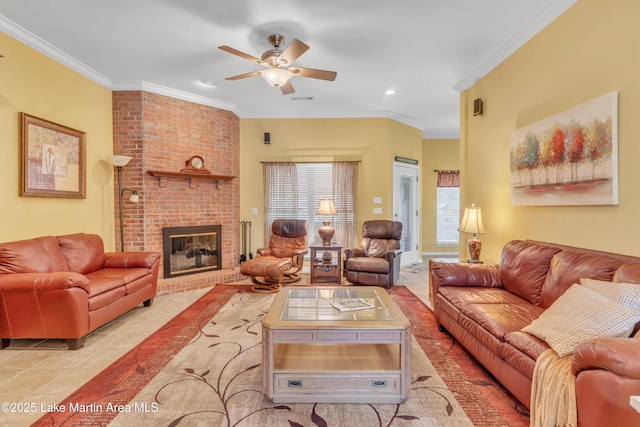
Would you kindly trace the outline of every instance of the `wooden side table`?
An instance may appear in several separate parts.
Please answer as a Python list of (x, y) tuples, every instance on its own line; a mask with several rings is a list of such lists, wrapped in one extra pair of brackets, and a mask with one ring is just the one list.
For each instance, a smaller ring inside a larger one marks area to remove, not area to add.
[(329, 283), (342, 284), (342, 279), (341, 265), (342, 261), (342, 246), (309, 246), (310, 252), (310, 283)]

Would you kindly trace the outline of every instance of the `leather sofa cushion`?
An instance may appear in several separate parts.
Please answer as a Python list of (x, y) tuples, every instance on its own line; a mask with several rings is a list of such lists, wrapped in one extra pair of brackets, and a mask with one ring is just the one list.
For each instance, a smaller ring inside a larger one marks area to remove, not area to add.
[(124, 295), (124, 280), (121, 278), (105, 277), (100, 271), (93, 274), (91, 272), (85, 276), (89, 279), (89, 297), (90, 299), (98, 295), (120, 287), (123, 287), (123, 293)]
[(439, 293), (437, 301), (439, 308), (446, 311), (468, 331), (492, 351), (501, 357), (504, 351), (503, 344), (505, 335), (518, 330), (529, 324), (541, 314), (544, 310), (509, 292), (498, 288), (464, 287), (444, 286), (439, 288)]
[(503, 249), (501, 259), (501, 269), (502, 280), (504, 288), (515, 294), (520, 296), (533, 304), (538, 304), (542, 287), (548, 271), (549, 262), (552, 258), (559, 250), (558, 248), (543, 246), (530, 242), (516, 240), (506, 243)]
[(63, 255), (70, 271), (78, 272), (82, 274), (85, 274), (99, 270), (104, 267), (104, 244), (101, 237), (94, 234), (77, 233), (57, 237)]
[(139, 291), (152, 284), (152, 275), (147, 275), (132, 282), (125, 284), (125, 294), (129, 295)]
[(523, 335), (523, 340), (517, 347), (511, 343), (514, 334), (522, 334), (519, 332), (515, 332), (506, 335), (505, 337), (509, 343), (504, 345), (502, 355), (504, 360), (524, 375), (530, 379), (532, 379), (535, 366), (535, 358), (533, 357), (540, 349), (544, 348), (539, 354), (549, 348), (543, 341), (537, 342), (533, 341), (538, 339), (534, 337), (530, 337), (532, 341), (530, 341)]
[(92, 298), (92, 297), (119, 287), (123, 287), (123, 295), (124, 293), (124, 285), (134, 282), (136, 280), (149, 274), (149, 269), (143, 268), (128, 268), (124, 269), (114, 268), (106, 268), (91, 273), (87, 273), (86, 276), (89, 281), (89, 297)]
[(518, 350), (530, 357), (534, 362), (538, 356), (551, 347), (548, 344), (542, 340), (525, 332), (519, 331), (514, 332), (511, 332), (505, 335), (505, 341)]
[(89, 311), (96, 310), (107, 306), (119, 300), (125, 296), (125, 287), (117, 287), (119, 288), (112, 289), (106, 292), (101, 293), (98, 295), (94, 296), (89, 299), (88, 304)]
[(460, 307), (462, 313), (476, 322), (498, 339), (503, 340), (505, 335), (510, 332), (517, 331), (528, 325), (539, 316), (538, 312), (539, 308), (530, 304), (525, 305), (513, 304), (470, 304)]
[(444, 297), (458, 307), (468, 304), (484, 303), (485, 304), (524, 304), (528, 301), (501, 288), (467, 287), (443, 286), (438, 289)]
[(588, 278), (605, 281), (610, 281), (617, 269), (621, 266), (622, 262), (608, 258), (567, 251), (563, 251), (555, 255), (551, 260), (548, 274), (542, 287), (539, 303), (542, 307), (547, 308), (551, 306), (571, 285), (579, 283), (581, 278)]
[(465, 333), (471, 336), (488, 349), (499, 358), (503, 358), (504, 348), (507, 345), (503, 341), (487, 331), (482, 325), (477, 323), (474, 319), (471, 319), (463, 314), (460, 314), (459, 319), (459, 323)]
[(58, 240), (52, 236), (46, 236), (26, 240), (4, 243), (0, 244), (0, 273), (42, 273), (68, 271), (67, 264), (59, 246)]

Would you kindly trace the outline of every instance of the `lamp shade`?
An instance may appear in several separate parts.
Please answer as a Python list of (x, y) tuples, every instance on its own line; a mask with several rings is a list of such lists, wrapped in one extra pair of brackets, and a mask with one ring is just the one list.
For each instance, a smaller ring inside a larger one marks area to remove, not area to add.
[(106, 157), (109, 163), (113, 166), (118, 167), (123, 167), (127, 165), (133, 158), (133, 157), (122, 155), (111, 155)]
[(337, 212), (334, 206), (333, 200), (329, 199), (322, 199), (316, 212), (317, 215), (322, 215), (326, 216), (331, 215), (335, 215)]
[(472, 204), (470, 208), (465, 208), (462, 220), (459, 227), (458, 226), (458, 231), (468, 233), (479, 234), (484, 233), (484, 226), (483, 228), (481, 209)]
[(262, 77), (266, 80), (268, 84), (274, 87), (280, 87), (287, 83), (292, 74), (287, 70), (279, 68), (269, 68), (261, 73)]

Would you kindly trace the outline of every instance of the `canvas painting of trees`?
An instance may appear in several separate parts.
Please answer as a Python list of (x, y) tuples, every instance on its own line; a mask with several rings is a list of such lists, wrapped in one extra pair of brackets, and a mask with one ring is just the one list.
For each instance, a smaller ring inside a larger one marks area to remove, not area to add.
[(514, 131), (510, 134), (510, 145), (511, 197), (513, 205), (529, 206), (536, 205), (618, 205), (617, 160), (617, 92), (612, 92)]

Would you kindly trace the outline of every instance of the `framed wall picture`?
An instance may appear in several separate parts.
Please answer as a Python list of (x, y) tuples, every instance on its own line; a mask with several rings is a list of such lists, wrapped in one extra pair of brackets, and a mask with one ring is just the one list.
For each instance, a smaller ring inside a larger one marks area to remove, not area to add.
[(513, 206), (521, 206), (600, 205), (618, 205), (617, 109), (618, 103), (617, 92), (611, 92), (511, 132), (510, 143), (511, 196)]
[(30, 197), (85, 198), (86, 166), (86, 133), (20, 112), (20, 158), (19, 195)]

